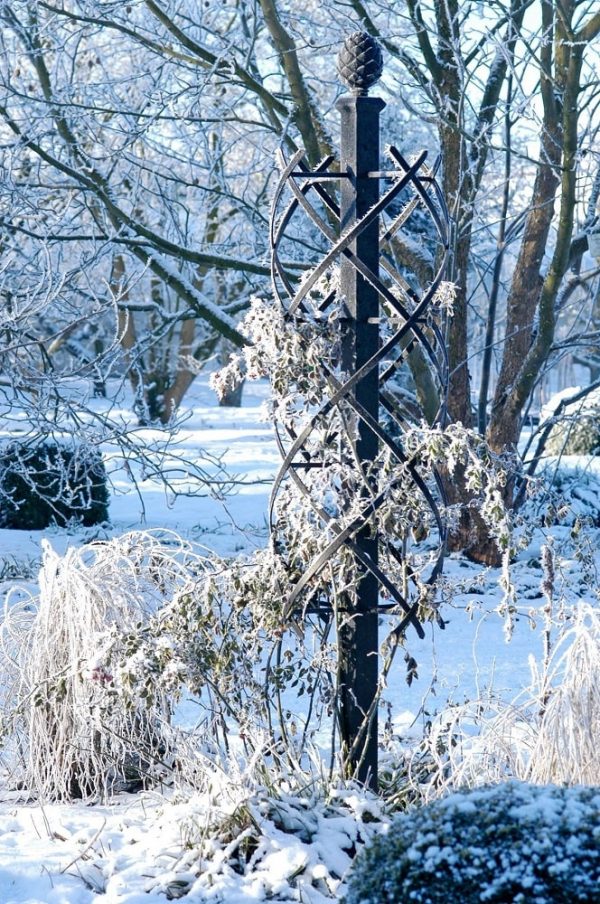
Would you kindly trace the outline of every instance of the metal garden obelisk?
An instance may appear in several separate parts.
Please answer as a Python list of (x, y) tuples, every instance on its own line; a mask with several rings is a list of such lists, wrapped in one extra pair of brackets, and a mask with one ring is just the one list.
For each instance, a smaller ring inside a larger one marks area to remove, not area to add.
[[(341, 115), (340, 171), (349, 175), (340, 182), (340, 234), (346, 232), (363, 219), (379, 200), (379, 116), (385, 105), (380, 98), (368, 96), (368, 90), (382, 74), (382, 56), (378, 43), (363, 31), (346, 38), (338, 60), (338, 69), (341, 77), (352, 93), (340, 98), (337, 105)], [(358, 587), (353, 611), (345, 613), (338, 628), (340, 649), (340, 730), (350, 769), (358, 780), (377, 790), (377, 772), (378, 594), (378, 581), (371, 570), (364, 569)], [(379, 270), (379, 217), (374, 217), (350, 245), (355, 261), (342, 254), (340, 266), (340, 289), (346, 309), (342, 341), (342, 367), (347, 374), (355, 374), (377, 353), (379, 346), (379, 292), (360, 270), (360, 264), (377, 278)], [(379, 438), (361, 417), (356, 419), (356, 457), (362, 484), (359, 495), (366, 501), (377, 496), (376, 476), (370, 470), (377, 458)], [(379, 372), (374, 366), (353, 389), (356, 403), (377, 422), (379, 418)], [(367, 525), (356, 535), (355, 542), (362, 553), (377, 567), (378, 555), (378, 538)]]
[[(446, 533), (442, 482), (402, 440), (414, 423), (414, 414), (403, 407), (396, 382), (417, 347), (440, 399), (439, 421), (444, 419), (448, 367), (444, 335), (436, 298), (444, 276), (447, 255), (449, 218), (443, 194), (435, 178), (438, 162), (429, 168), (425, 149), (409, 161), (391, 144), (386, 150), (387, 168), (380, 168), (379, 117), (385, 103), (367, 92), (382, 74), (382, 57), (377, 41), (362, 31), (346, 37), (337, 66), (349, 93), (337, 102), (341, 117), (341, 146), (338, 166), (332, 152), (312, 168), (300, 147), (289, 159), (280, 152), (281, 176), (274, 195), (270, 234), (273, 287), (287, 325), (298, 331), (299, 343), (319, 377), (319, 388), (298, 417), (274, 416), (276, 438), (283, 458), (271, 495), (269, 521), (292, 579), (284, 610), (289, 617), (315, 619), (327, 638), (334, 622), (337, 630), (336, 731), (341, 743), (341, 764), (346, 775), (377, 789), (377, 707), (380, 681), (378, 623), (383, 618), (388, 639), (401, 640), (409, 626), (424, 638), (420, 619), (425, 591), (434, 586), (442, 571)], [(430, 280), (417, 288), (406, 279), (397, 256), (397, 239), (410, 234), (413, 224), (436, 265)], [(290, 499), (313, 532), (309, 548), (280, 541), (290, 523)], [(307, 253), (306, 270), (301, 280), (291, 278), (282, 250), (295, 261)], [(428, 549), (424, 551), (411, 523), (413, 504), (419, 505), (419, 525), (425, 524)], [(310, 351), (311, 336), (328, 335), (330, 355)], [(430, 225), (423, 235), (423, 216)]]

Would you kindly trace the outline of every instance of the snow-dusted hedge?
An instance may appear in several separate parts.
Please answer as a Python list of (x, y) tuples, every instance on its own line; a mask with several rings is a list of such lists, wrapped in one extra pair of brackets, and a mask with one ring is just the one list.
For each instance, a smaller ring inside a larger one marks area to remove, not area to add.
[(577, 902), (589, 904), (600, 901), (600, 788), (541, 786), (511, 783), (452, 794), (429, 805), (402, 815), (392, 823), (387, 834), (379, 837), (357, 858), (351, 874), (345, 904), (471, 904), (486, 902), (493, 904), (539, 904)]
[(556, 524), (572, 526), (579, 524), (586, 524), (600, 526), (600, 511), (598, 502), (600, 498), (600, 475), (596, 470), (576, 465), (571, 467), (564, 463), (557, 469), (553, 463), (539, 470), (538, 479), (541, 492), (534, 494), (522, 510), (522, 515), (534, 518), (542, 516), (546, 524)]
[(54, 523), (63, 526), (73, 518), (86, 526), (105, 522), (108, 518), (108, 496), (106, 472), (100, 453), (85, 443), (65, 445), (50, 439), (32, 444), (25, 442), (11, 442), (0, 449), (0, 527), (15, 529), (41, 530)]

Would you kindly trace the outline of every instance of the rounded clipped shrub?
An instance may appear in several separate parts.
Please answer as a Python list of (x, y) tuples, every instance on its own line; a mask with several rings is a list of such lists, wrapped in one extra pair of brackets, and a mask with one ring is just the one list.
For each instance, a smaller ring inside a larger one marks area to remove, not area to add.
[(100, 453), (94, 448), (85, 444), (61, 444), (51, 438), (34, 444), (12, 442), (0, 448), (0, 528), (39, 530), (54, 524), (61, 526), (74, 519), (87, 526), (108, 521), (108, 495), (106, 471)]
[(482, 904), (551, 904), (582, 902), (593, 904), (600, 902), (600, 788), (541, 786), (511, 783), (457, 793), (400, 816), (392, 822), (386, 835), (380, 836), (358, 856), (351, 871), (345, 904)]

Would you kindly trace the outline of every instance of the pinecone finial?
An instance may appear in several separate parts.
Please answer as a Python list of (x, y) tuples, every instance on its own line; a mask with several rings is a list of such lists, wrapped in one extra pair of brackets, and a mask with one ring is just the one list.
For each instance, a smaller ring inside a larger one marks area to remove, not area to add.
[(355, 95), (366, 95), (369, 88), (379, 80), (383, 70), (383, 62), (381, 49), (379, 44), (369, 33), (358, 31), (347, 36), (338, 56), (338, 72), (342, 80)]

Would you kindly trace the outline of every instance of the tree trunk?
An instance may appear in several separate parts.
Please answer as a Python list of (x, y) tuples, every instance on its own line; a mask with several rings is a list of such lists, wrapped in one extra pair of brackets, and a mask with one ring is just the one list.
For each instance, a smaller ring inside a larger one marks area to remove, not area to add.
[(477, 501), (470, 490), (467, 490), (464, 469), (460, 464), (455, 469), (452, 475), (441, 473), (448, 503), (458, 515), (451, 527), (449, 534), (448, 550), (460, 552), (473, 561), (489, 567), (500, 567), (502, 560), (502, 553), (496, 541), (490, 534), (489, 528), (481, 516), (477, 507)]
[(531, 347), (535, 317), (539, 306), (543, 283), (540, 268), (547, 244), (554, 213), (555, 192), (559, 182), (557, 166), (560, 162), (560, 151), (555, 138), (546, 133), (543, 138), (539, 166), (534, 186), (530, 208), (508, 298), (504, 352), (493, 401), (487, 437), (493, 450), (499, 452), (507, 448), (515, 448), (520, 434), (520, 420), (521, 410), (509, 404), (510, 393)]
[[(506, 337), (503, 358), (488, 431), (488, 442), (493, 450), (499, 452), (516, 447), (520, 434), (522, 414), (541, 368), (549, 357), (554, 338), (556, 314), (556, 302), (563, 279), (570, 265), (570, 251), (574, 227), (575, 194), (578, 159), (578, 99), (584, 42), (570, 32), (570, 23), (574, 10), (573, 3), (568, 3), (557, 18), (553, 61), (550, 41), (541, 50), (541, 79), (544, 114), (540, 156), (530, 211), (526, 220), (523, 239), (509, 294)], [(542, 260), (547, 247), (559, 187), (560, 201), (556, 240), (550, 265), (544, 278), (540, 272)], [(545, 30), (550, 38), (553, 19), (552, 3), (543, 4)], [(507, 504), (512, 501), (507, 493)]]

